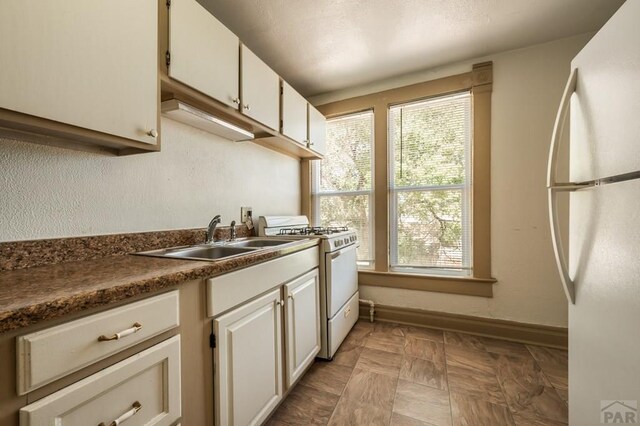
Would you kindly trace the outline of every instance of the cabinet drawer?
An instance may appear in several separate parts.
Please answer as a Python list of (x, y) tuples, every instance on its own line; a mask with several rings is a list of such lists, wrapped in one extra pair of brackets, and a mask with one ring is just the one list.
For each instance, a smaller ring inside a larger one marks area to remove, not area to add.
[(18, 394), (22, 395), (64, 376), (179, 325), (178, 291), (172, 292), (113, 309), (40, 331), (18, 337), (17, 344), (17, 354)]
[(180, 336), (175, 336), (169, 339), (25, 407), (20, 410), (20, 426), (49, 425), (67, 426), (78, 425), (111, 425), (117, 418), (127, 426), (144, 425), (169, 425), (179, 419), (181, 414), (180, 383)]
[(214, 317), (275, 287), (305, 273), (318, 266), (319, 260), (318, 247), (313, 247), (260, 264), (212, 278), (207, 280), (206, 286), (207, 290), (207, 313), (209, 317)]

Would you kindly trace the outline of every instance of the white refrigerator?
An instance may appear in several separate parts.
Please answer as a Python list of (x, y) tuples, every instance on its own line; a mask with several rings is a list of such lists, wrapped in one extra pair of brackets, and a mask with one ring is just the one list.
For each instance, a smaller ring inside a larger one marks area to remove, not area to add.
[[(579, 426), (598, 425), (602, 423), (640, 423), (638, 410), (640, 399), (640, 0), (628, 0), (572, 61), (571, 74), (559, 109), (551, 145), (548, 170), (549, 211), (556, 259), (569, 305), (569, 424)], [(558, 183), (555, 178), (556, 161), (563, 125), (568, 120), (570, 133), (570, 182)], [(570, 193), (568, 247), (562, 247), (562, 239), (558, 229), (557, 200), (561, 193)]]

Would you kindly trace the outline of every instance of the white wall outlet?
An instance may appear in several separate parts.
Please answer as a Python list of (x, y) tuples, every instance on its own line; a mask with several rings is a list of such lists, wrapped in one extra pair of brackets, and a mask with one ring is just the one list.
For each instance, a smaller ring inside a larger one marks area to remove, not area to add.
[(241, 222), (245, 224), (247, 224), (247, 222), (252, 221), (252, 207), (241, 207)]

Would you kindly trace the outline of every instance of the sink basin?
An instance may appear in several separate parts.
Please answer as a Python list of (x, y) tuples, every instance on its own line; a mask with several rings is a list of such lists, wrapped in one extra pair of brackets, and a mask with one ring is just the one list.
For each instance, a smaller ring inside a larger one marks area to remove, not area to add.
[(246, 254), (254, 250), (239, 247), (219, 246), (215, 246), (211, 247), (200, 247), (177, 250), (166, 254), (165, 256), (188, 259), (192, 259), (215, 260), (229, 257), (241, 254)]
[(166, 257), (171, 258), (207, 261), (218, 260), (250, 253), (256, 251), (258, 248), (251, 248), (224, 246), (196, 245), (198, 246), (192, 246), (164, 249), (142, 252), (135, 254), (156, 257)]
[(249, 239), (230, 243), (229, 242), (227, 247), (242, 247), (257, 248), (270, 247), (282, 245), (287, 244), (293, 242), (292, 240), (286, 240), (264, 239)]
[(136, 253), (138, 255), (179, 259), (197, 260), (204, 261), (214, 261), (247, 254), (271, 247), (282, 245), (294, 242), (293, 240), (280, 240), (268, 238), (247, 238), (232, 242), (218, 243), (214, 245), (203, 244), (191, 246), (169, 248)]

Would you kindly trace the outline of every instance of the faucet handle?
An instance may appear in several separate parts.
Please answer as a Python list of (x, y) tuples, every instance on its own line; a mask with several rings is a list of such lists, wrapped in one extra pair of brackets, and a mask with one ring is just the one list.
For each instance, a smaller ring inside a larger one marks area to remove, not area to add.
[(232, 220), (230, 226), (233, 227), (236, 225), (236, 221), (234, 220)]

